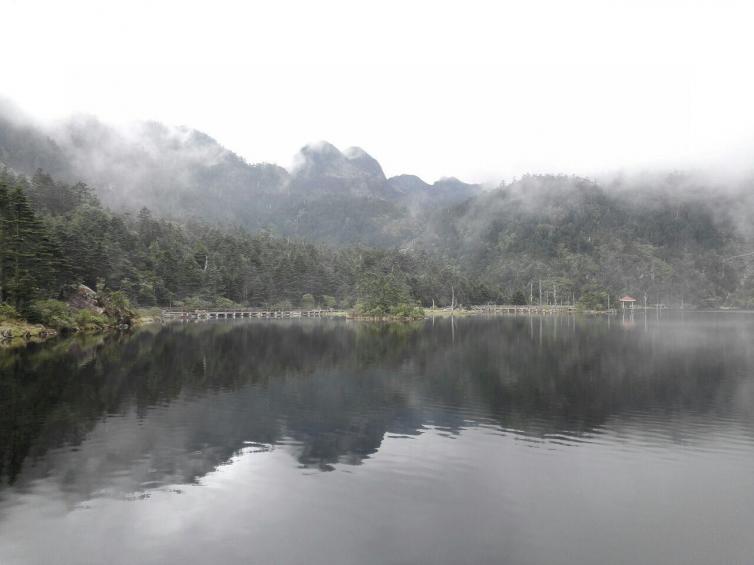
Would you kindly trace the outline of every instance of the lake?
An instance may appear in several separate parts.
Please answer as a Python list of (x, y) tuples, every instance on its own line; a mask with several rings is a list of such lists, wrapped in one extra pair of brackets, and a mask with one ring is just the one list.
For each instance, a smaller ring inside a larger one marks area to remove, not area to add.
[(130, 335), (75, 337), (0, 353), (0, 562), (4, 564), (325, 564), (750, 564), (754, 556), (754, 315), (738, 313), (638, 313), (633, 317), (514, 317), (439, 319), (412, 324), (373, 324), (341, 320), (235, 321), (145, 327)]

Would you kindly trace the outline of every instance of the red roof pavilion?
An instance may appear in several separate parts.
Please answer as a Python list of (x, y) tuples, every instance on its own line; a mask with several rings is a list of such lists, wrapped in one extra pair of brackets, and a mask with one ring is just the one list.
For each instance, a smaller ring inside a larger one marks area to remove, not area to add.
[(638, 301), (637, 300), (629, 295), (625, 295), (619, 299), (622, 308), (626, 308), (633, 309), (634, 305), (634, 303)]

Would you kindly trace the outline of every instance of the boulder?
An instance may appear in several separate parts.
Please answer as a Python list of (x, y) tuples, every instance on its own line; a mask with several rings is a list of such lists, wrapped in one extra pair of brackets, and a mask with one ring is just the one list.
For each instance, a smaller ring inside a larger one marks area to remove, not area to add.
[(96, 292), (87, 286), (82, 284), (80, 284), (69, 297), (67, 302), (70, 307), (77, 310), (89, 310), (101, 315), (104, 311), (104, 309), (99, 305)]

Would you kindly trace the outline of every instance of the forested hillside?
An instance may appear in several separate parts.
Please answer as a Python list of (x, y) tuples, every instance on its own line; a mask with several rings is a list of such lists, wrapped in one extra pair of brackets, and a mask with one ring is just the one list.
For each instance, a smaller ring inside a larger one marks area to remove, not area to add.
[(529, 176), (453, 208), (436, 213), (420, 241), (424, 248), (449, 259), (456, 259), (465, 273), (486, 282), (493, 281), (505, 288), (521, 289), (539, 301), (540, 283), (545, 300), (565, 300), (590, 294), (590, 301), (605, 303), (609, 294), (630, 293), (648, 304), (715, 306), (728, 305), (751, 306), (754, 287), (753, 260), (733, 257), (754, 249), (747, 235), (750, 223), (742, 208), (754, 209), (747, 203), (744, 193), (710, 193), (702, 188), (681, 184), (682, 177), (672, 175), (651, 185), (621, 184), (606, 189), (592, 181), (575, 177), (555, 176)]
[(377, 160), (358, 147), (342, 151), (325, 142), (304, 146), (290, 170), (271, 164), (251, 165), (202, 132), (153, 123), (139, 124), (125, 132), (90, 118), (76, 118), (45, 129), (0, 107), (0, 163), (11, 168), (3, 173), (5, 202), (2, 285), (3, 299), (20, 302), (38, 295), (59, 295), (63, 286), (78, 281), (124, 291), (138, 305), (227, 301), (257, 305), (311, 301), (349, 306), (372, 288), (364, 279), (379, 272), (403, 300), (448, 305), (452, 291), (463, 304), (507, 300), (543, 302), (578, 302), (589, 308), (603, 308), (620, 294), (634, 294), (640, 303), (704, 307), (754, 307), (754, 193), (751, 181), (713, 182), (702, 177), (678, 174), (598, 182), (570, 176), (528, 176), (490, 191), (449, 177), (430, 185), (413, 175), (386, 176)]
[(432, 259), (425, 253), (352, 247), (335, 249), (316, 244), (262, 234), (253, 235), (241, 229), (225, 230), (192, 220), (182, 224), (154, 217), (146, 207), (134, 215), (113, 213), (103, 207), (88, 185), (59, 183), (40, 171), (30, 179), (6, 171), (0, 172), (0, 300), (25, 312), (36, 298), (64, 298), (75, 283), (123, 292), (139, 306), (168, 305), (208, 306), (235, 303), (258, 306), (287, 307), (302, 305), (351, 308), (357, 301), (388, 300), (392, 303), (448, 303), (453, 291), (458, 299), (468, 303), (485, 302), (498, 298), (493, 289), (474, 284), (456, 270)]

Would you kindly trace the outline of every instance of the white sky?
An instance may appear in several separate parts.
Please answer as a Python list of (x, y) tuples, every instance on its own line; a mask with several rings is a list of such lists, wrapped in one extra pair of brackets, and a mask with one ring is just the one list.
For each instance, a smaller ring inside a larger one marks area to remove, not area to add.
[(84, 111), (116, 123), (148, 118), (202, 129), (250, 161), (270, 161), (289, 166), (294, 153), (305, 143), (323, 138), (341, 147), (360, 145), (381, 162), (387, 174), (416, 173), (430, 181), (447, 174), (478, 181), (536, 172), (591, 174), (622, 168), (726, 167), (733, 170), (754, 169), (754, 5), (750, 2), (674, 0), (519, 0), (511, 2), (268, 0), (264, 2), (195, 1), (75, 1), (0, 0), (0, 92), (32, 115), (47, 119)]

